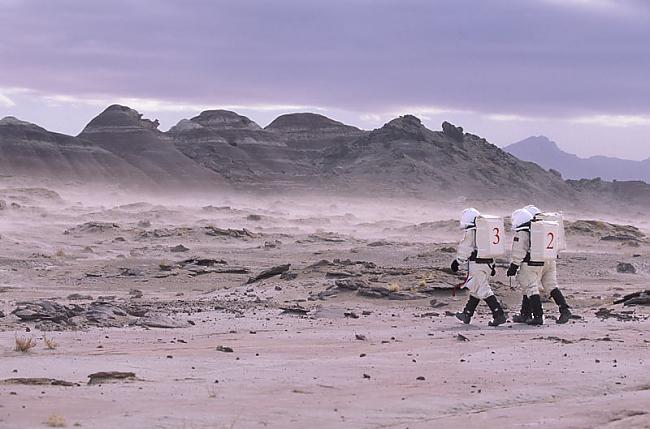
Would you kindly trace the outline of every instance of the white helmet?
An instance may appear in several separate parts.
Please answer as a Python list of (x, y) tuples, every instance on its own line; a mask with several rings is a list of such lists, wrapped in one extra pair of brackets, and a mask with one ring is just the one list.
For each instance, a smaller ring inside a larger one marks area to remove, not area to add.
[(533, 205), (528, 205), (524, 207), (524, 210), (528, 211), (533, 217), (541, 213), (541, 210), (537, 207)]
[(476, 217), (480, 216), (480, 212), (474, 208), (468, 208), (462, 212), (460, 220), (460, 224), (461, 228), (466, 228), (474, 225)]
[(517, 228), (526, 223), (531, 221), (533, 219), (533, 215), (526, 209), (518, 209), (513, 212), (511, 216), (512, 227)]

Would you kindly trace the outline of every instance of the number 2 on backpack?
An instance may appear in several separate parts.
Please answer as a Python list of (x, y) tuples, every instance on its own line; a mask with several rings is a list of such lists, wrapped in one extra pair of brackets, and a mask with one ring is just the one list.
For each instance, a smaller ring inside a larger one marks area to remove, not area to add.
[(553, 233), (551, 232), (550, 231), (547, 235), (547, 236), (549, 239), (549, 241), (546, 248), (547, 249), (551, 250), (554, 249), (554, 241), (555, 237)]

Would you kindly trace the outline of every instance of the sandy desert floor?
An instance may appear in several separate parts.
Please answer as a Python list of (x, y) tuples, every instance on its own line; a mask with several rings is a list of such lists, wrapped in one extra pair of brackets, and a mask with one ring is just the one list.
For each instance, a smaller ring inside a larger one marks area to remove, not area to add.
[[(123, 204), (82, 204), (60, 199), (43, 191), (19, 190), (3, 194), (7, 205), (0, 213), (0, 392), (0, 429), (57, 426), (99, 428), (214, 428), (297, 427), (411, 428), (456, 427), (650, 428), (650, 306), (613, 304), (624, 295), (650, 288), (650, 245), (647, 219), (636, 223), (638, 230), (595, 222), (572, 222), (568, 229), (570, 248), (559, 261), (560, 282), (577, 317), (564, 326), (553, 323), (558, 310), (551, 301), (544, 302), (548, 322), (539, 328), (510, 323), (497, 328), (488, 327), (489, 313), (483, 303), (471, 325), (463, 325), (450, 314), (462, 308), (468, 296), (464, 290), (452, 297), (452, 287), (463, 279), (447, 271), (458, 236), (454, 210), (443, 211), (432, 206), (359, 207), (322, 201), (316, 204), (275, 201), (222, 201), (197, 206), (145, 203)], [(518, 309), (520, 293), (508, 283), (503, 260), (493, 288), (512, 313)], [(36, 346), (26, 352), (14, 351), (16, 339), (33, 339)], [(92, 373), (122, 371), (125, 378), (88, 378)], [(631, 263), (637, 273), (617, 272), (619, 262)], [(255, 280), (256, 275), (273, 267), (281, 274)]]

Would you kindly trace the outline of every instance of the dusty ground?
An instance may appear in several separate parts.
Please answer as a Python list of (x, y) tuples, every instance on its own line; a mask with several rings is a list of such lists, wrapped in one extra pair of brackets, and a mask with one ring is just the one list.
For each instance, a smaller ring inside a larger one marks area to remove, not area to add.
[[(42, 427), (59, 424), (95, 428), (368, 427), (457, 427), (650, 428), (649, 307), (612, 304), (624, 294), (650, 288), (650, 253), (647, 218), (637, 222), (640, 232), (598, 224), (572, 224), (569, 249), (559, 263), (561, 285), (579, 318), (564, 326), (554, 324), (555, 305), (546, 301), (547, 324), (537, 328), (508, 323), (496, 329), (486, 326), (490, 316), (484, 303), (469, 327), (447, 314), (464, 306), (466, 292), (452, 296), (451, 287), (463, 279), (446, 272), (458, 232), (451, 220), (457, 208), (444, 212), (434, 206), (401, 204), (385, 209), (319, 201), (317, 205), (280, 200), (268, 202), (214, 201), (210, 207), (164, 204), (79, 204), (21, 190), (5, 197), (6, 209), (0, 212), (0, 330), (0, 428)], [(11, 312), (25, 301), (47, 299), (72, 308), (113, 305), (128, 312), (99, 322), (88, 321), (83, 312), (62, 321), (22, 321)], [(494, 285), (497, 295), (513, 310), (520, 297), (500, 269)], [(388, 296), (372, 298), (335, 286), (338, 279), (358, 280)], [(102, 371), (134, 372), (136, 378), (88, 385), (90, 374)], [(291, 263), (288, 274), (246, 284), (248, 279), (269, 268)], [(143, 321), (152, 313), (178, 328), (150, 328)], [(26, 353), (14, 351), (15, 338), (33, 338), (37, 345)], [(73, 385), (29, 385), (33, 378), (56, 379)], [(637, 274), (616, 272), (618, 261), (632, 263)], [(189, 259), (213, 261), (203, 266), (181, 261)], [(47, 349), (43, 336), (58, 343), (54, 349)], [(176, 245), (186, 246), (186, 251), (171, 251)]]

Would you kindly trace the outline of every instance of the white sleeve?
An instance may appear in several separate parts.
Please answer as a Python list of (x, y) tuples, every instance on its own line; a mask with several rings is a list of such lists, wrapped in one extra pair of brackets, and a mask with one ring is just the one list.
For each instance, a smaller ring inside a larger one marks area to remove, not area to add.
[(474, 251), (476, 247), (475, 240), (475, 235), (476, 231), (473, 229), (469, 230), (465, 230), (463, 238), (460, 242), (458, 248), (456, 258), (460, 264), (461, 263), (467, 261), (470, 257)]
[(521, 265), (523, 261), (528, 253), (530, 249), (530, 233), (526, 229), (521, 231), (517, 231), (513, 240), (511, 259), (511, 262), (517, 265)]

